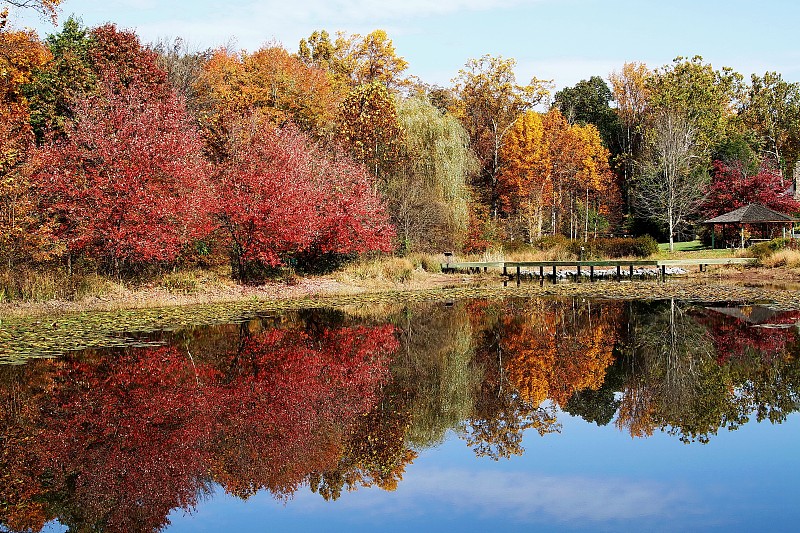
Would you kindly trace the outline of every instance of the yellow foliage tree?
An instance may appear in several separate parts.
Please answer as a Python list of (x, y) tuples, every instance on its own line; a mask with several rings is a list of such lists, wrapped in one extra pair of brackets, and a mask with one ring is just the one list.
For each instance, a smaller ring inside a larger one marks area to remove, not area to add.
[(505, 210), (515, 214), (525, 231), (528, 242), (542, 235), (543, 221), (543, 214), (552, 196), (551, 162), (543, 125), (541, 115), (532, 111), (527, 111), (516, 122), (507, 136), (501, 152), (502, 159), (505, 163), (499, 178), (500, 196)]
[(602, 143), (599, 131), (594, 125), (571, 125), (556, 108), (543, 115), (530, 111), (518, 118), (505, 140), (501, 154), (504, 164), (500, 179), (501, 197), (509, 214), (522, 222), (529, 241), (541, 235), (546, 207), (550, 205), (550, 228), (552, 232), (568, 231), (571, 238), (588, 238), (588, 233), (598, 231), (598, 215), (613, 219), (619, 204), (618, 184), (608, 162), (609, 153)]

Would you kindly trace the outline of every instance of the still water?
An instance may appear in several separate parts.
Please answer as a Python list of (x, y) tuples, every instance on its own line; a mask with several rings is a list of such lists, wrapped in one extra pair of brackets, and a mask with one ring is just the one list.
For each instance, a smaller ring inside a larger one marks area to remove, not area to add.
[(0, 531), (204, 531), (363, 530), (720, 531), (791, 531), (800, 518), (797, 496), (800, 477), (800, 312), (778, 312), (762, 307), (715, 303), (590, 301), (579, 299), (506, 299), (404, 304), (262, 313), (225, 324), (128, 335), (135, 345), (66, 352), (58, 357), (0, 366)]

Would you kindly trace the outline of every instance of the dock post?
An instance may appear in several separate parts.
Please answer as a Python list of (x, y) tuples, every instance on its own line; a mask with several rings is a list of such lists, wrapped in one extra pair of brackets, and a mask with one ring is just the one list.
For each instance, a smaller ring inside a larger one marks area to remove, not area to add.
[(629, 271), (630, 279), (632, 282), (633, 278), (634, 268), (633, 264), (630, 264), (629, 267)]
[(544, 278), (544, 268), (541, 264), (539, 268), (540, 271), (539, 276), (542, 281)]
[(506, 277), (507, 277), (507, 267), (504, 261), (503, 266), (503, 276)]
[(521, 279), (521, 267), (518, 265), (516, 268), (516, 277), (517, 285), (520, 285)]
[(617, 268), (617, 273), (616, 277), (618, 282), (621, 281), (621, 267), (618, 263)]
[(557, 282), (557, 268), (555, 265), (552, 267), (553, 283), (556, 284)]
[(594, 266), (592, 265), (590, 265), (590, 282), (594, 282)]
[(581, 266), (579, 262), (577, 265), (577, 271), (576, 280), (579, 281), (581, 280)]
[(665, 282), (665, 271), (666, 267), (665, 265), (661, 265), (661, 281), (664, 282)]

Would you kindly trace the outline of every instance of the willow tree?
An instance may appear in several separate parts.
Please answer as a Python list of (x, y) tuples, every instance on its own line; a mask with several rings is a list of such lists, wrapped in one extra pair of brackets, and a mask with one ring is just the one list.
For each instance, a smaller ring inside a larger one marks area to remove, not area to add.
[(469, 139), (459, 122), (451, 115), (442, 113), (424, 97), (416, 97), (397, 102), (398, 124), (404, 133), (401, 149), (401, 164), (388, 180), (386, 193), (401, 244), (405, 250), (439, 250), (443, 248), (456, 248), (462, 245), (467, 228), (469, 192), (467, 182), (476, 165), (475, 159), (468, 147)]

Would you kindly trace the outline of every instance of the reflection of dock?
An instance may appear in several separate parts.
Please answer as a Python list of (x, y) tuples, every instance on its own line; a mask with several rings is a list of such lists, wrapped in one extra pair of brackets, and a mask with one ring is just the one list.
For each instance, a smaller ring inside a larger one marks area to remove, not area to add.
[[(661, 281), (665, 280), (668, 268), (680, 268), (694, 266), (699, 266), (701, 272), (709, 265), (747, 264), (756, 260), (752, 258), (731, 258), (722, 258), (675, 259), (671, 260), (610, 260), (588, 261), (526, 261), (522, 262), (508, 261), (468, 262), (456, 262), (450, 261), (441, 264), (442, 272), (454, 272), (462, 270), (478, 272), (482, 269), (485, 273), (489, 268), (502, 269), (503, 276), (509, 276), (509, 272), (513, 272), (518, 284), (522, 276), (522, 269), (538, 269), (538, 277), (543, 280), (548, 272), (547, 276), (551, 276), (555, 283), (558, 279), (558, 269), (564, 267), (574, 267), (578, 278), (588, 269), (590, 281), (595, 281), (595, 268), (611, 267), (616, 269), (615, 280), (620, 281), (623, 277), (623, 268), (629, 279), (633, 279), (636, 269), (642, 267), (656, 267), (656, 272), (660, 273)], [(534, 274), (528, 274), (531, 278)]]

